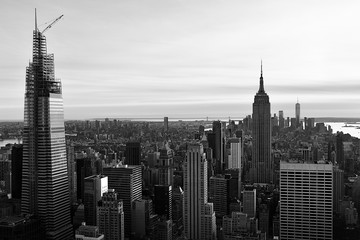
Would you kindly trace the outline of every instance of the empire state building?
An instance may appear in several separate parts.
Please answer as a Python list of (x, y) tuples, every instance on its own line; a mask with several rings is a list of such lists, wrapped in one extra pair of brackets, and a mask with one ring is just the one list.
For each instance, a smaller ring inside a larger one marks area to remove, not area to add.
[(262, 64), (261, 66), (260, 87), (254, 98), (253, 109), (253, 126), (252, 131), (253, 147), (253, 151), (252, 162), (250, 170), (250, 178), (251, 182), (256, 183), (271, 183), (273, 180), (273, 166), (271, 158), (271, 118), (269, 97), (264, 89), (264, 83), (263, 79)]
[(44, 31), (40, 32), (37, 27), (35, 14), (35, 29), (33, 32), (33, 56), (32, 61), (26, 69), (26, 78), (24, 120), (23, 149), (23, 167), (22, 188), (21, 211), (24, 214), (31, 214), (38, 218), (46, 234), (46, 239), (73, 239), (69, 205), (70, 207), (70, 202), (68, 190), (67, 167), (63, 107), (62, 90), (60, 80), (55, 78), (54, 63), (54, 55), (47, 53), (46, 39), (43, 34), (52, 24), (47, 27)]

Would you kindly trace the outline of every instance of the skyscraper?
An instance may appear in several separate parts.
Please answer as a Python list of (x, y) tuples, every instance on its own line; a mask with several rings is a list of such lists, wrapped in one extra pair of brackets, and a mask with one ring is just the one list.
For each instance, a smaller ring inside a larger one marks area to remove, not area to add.
[(281, 129), (285, 127), (285, 123), (284, 114), (282, 110), (280, 110), (279, 113), (279, 128)]
[(61, 81), (55, 78), (54, 63), (54, 55), (47, 53), (46, 39), (43, 33), (55, 23), (59, 18), (58, 18), (43, 31), (41, 33), (37, 27), (35, 15), (35, 29), (33, 32), (33, 57), (32, 61), (26, 69), (26, 79), (25, 102), (24, 118), (23, 151), (22, 195), (21, 208), (23, 214), (33, 214), (39, 217), (41, 223), (45, 230), (47, 239), (72, 239), (73, 237), (70, 215), (69, 202), (69, 190), (67, 168), (64, 121)]
[(250, 171), (250, 178), (251, 182), (256, 183), (271, 183), (273, 180), (273, 165), (271, 159), (271, 118), (269, 97), (266, 93), (264, 89), (262, 66), (261, 64), (260, 88), (254, 98), (253, 109), (253, 127), (252, 131), (253, 145), (253, 154), (252, 165)]
[(94, 176), (86, 177), (84, 180), (84, 201), (83, 199), (84, 207), (84, 214), (85, 218), (84, 218), (87, 225), (91, 225), (95, 226), (97, 223), (97, 217), (96, 212), (98, 201), (100, 201), (103, 194), (104, 193), (108, 191), (108, 177), (103, 175), (92, 175)]
[(131, 210), (133, 201), (141, 200), (142, 196), (142, 173), (141, 166), (123, 165), (119, 165), (114, 167), (107, 167), (103, 168), (103, 174), (108, 176), (108, 187), (115, 190), (118, 194), (118, 198), (123, 201), (124, 217), (124, 221), (125, 237), (128, 238), (130, 237), (132, 228), (132, 214)]
[[(210, 226), (206, 223), (215, 219), (215, 212), (210, 213), (207, 203), (208, 195), (207, 172), (207, 161), (203, 150), (203, 146), (199, 143), (188, 143), (184, 167), (184, 201), (183, 218), (185, 234), (188, 239), (205, 239), (205, 235), (209, 237), (209, 233), (205, 234), (205, 230), (212, 230), (214, 229), (205, 228), (205, 226)], [(208, 216), (212, 216), (210, 220)], [(205, 207), (207, 211), (205, 213)], [(213, 208), (209, 209), (213, 211)]]
[(123, 203), (114, 189), (109, 189), (108, 192), (104, 193), (100, 202), (99, 200), (97, 211), (97, 224), (99, 228), (100, 233), (104, 234), (106, 240), (124, 240), (124, 214)]
[(296, 123), (296, 127), (300, 127), (300, 104), (297, 102), (295, 105), (295, 113)]
[(293, 239), (332, 239), (333, 215), (333, 196), (332, 192), (333, 186), (333, 168), (332, 164), (296, 163), (280, 162), (280, 239), (284, 240)]
[(222, 123), (219, 121), (215, 121), (214, 120), (212, 129), (215, 136), (215, 145), (213, 151), (214, 157), (216, 162), (216, 166), (215, 170), (216, 174), (221, 174), (223, 170), (224, 166), (224, 135)]

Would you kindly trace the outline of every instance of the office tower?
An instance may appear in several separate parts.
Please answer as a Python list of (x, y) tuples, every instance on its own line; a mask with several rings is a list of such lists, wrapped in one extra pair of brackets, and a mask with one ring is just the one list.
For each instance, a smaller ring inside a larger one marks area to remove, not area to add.
[(209, 188), (209, 201), (213, 203), (214, 210), (216, 214), (217, 217), (222, 217), (225, 215), (229, 214), (230, 200), (230, 179), (231, 177), (229, 173), (228, 175), (224, 176), (221, 175), (215, 176), (210, 177)]
[(308, 129), (310, 129), (314, 128), (315, 120), (315, 118), (308, 118), (307, 121), (307, 125)]
[(170, 185), (155, 185), (154, 188), (154, 212), (160, 216), (165, 216), (167, 220), (171, 220), (172, 218), (172, 186)]
[(243, 193), (243, 212), (247, 214), (249, 218), (254, 217), (256, 217), (256, 189), (252, 189), (254, 190), (244, 190)]
[(108, 187), (115, 190), (118, 194), (118, 198), (123, 201), (124, 217), (124, 221), (125, 237), (129, 238), (131, 234), (132, 224), (132, 213), (131, 215), (132, 203), (133, 201), (142, 199), (142, 173), (141, 166), (129, 165), (119, 165), (112, 167), (107, 167), (103, 168), (103, 174), (108, 176)]
[(105, 239), (103, 234), (100, 234), (98, 226), (87, 226), (84, 222), (75, 232), (75, 236), (76, 240), (103, 240)]
[(106, 240), (124, 240), (125, 236), (125, 232), (126, 226), (124, 223), (124, 207), (123, 202), (120, 198), (117, 192), (113, 189), (109, 189), (108, 191), (103, 194), (101, 201), (98, 202), (97, 215), (97, 225), (99, 228), (100, 233), (104, 234)]
[(92, 175), (94, 176), (86, 177), (84, 180), (84, 201), (83, 199), (84, 207), (84, 214), (85, 218), (84, 218), (87, 225), (91, 225), (95, 226), (97, 223), (97, 216), (96, 212), (98, 201), (100, 201), (103, 194), (104, 193), (108, 191), (108, 177), (103, 175)]
[(126, 156), (126, 164), (133, 165), (140, 165), (141, 150), (140, 143), (141, 142), (130, 142), (126, 143), (125, 158)]
[(334, 208), (333, 211), (337, 213), (340, 213), (340, 204), (344, 197), (344, 171), (339, 168), (338, 166), (334, 166), (333, 169), (333, 204)]
[(279, 128), (281, 129), (285, 127), (285, 123), (284, 114), (282, 110), (280, 110), (279, 113)]
[(300, 104), (297, 102), (295, 105), (295, 114), (296, 124), (296, 128), (300, 127)]
[(161, 150), (160, 151), (160, 155), (158, 161), (157, 159), (158, 164), (157, 164), (159, 171), (159, 185), (173, 185), (173, 153), (171, 149), (170, 148), (166, 148)]
[[(33, 60), (26, 69), (26, 80), (24, 121), (23, 144), (23, 163), (21, 209), (22, 213), (27, 214), (33, 214), (39, 217), (41, 224), (45, 230), (47, 239), (71, 239), (73, 236), (70, 215), (70, 205), (67, 169), (63, 105), (61, 83), (59, 79), (55, 78), (54, 63), (54, 54), (47, 54), (46, 39), (42, 32), (40, 32), (35, 21), (35, 29), (33, 32)], [(54, 22), (45, 29), (45, 30), (51, 26)]]
[(333, 181), (333, 168), (332, 164), (295, 163), (281, 162), (280, 165), (280, 239), (284, 240), (291, 239), (332, 239), (332, 227), (333, 193), (332, 189)]
[(134, 237), (134, 239), (143, 239), (147, 237), (151, 237), (154, 232), (156, 223), (158, 220), (158, 216), (154, 214), (153, 213), (153, 209), (152, 200), (148, 200), (143, 199), (139, 200), (135, 200), (132, 204), (132, 234)]
[(11, 166), (12, 176), (11, 174), (12, 180), (11, 179), (12, 187), (12, 198), (19, 199), (21, 199), (21, 195), (22, 177), (22, 172), (23, 152), (23, 145), (18, 144), (20, 145), (15, 144), (12, 148), (11, 153)]
[[(222, 124), (220, 121), (215, 121), (214, 120), (212, 129), (215, 136), (214, 137), (214, 144), (215, 142), (214, 149), (214, 156), (216, 163), (215, 173), (217, 174), (221, 174), (224, 167), (224, 134)], [(210, 146), (210, 142), (209, 140), (209, 144)]]
[(73, 144), (69, 141), (67, 141), (66, 144), (67, 161), (68, 171), (69, 186), (70, 202), (71, 204), (75, 204), (77, 200), (76, 175), (75, 171), (76, 171), (75, 155), (74, 148)]
[(237, 176), (238, 182), (238, 196), (240, 200), (241, 186), (241, 182), (242, 162), (242, 139), (240, 138), (231, 138), (230, 140), (229, 138), (230, 148), (230, 154), (228, 157), (228, 168), (231, 169), (238, 169), (238, 178)]
[(250, 171), (250, 176), (251, 182), (256, 183), (271, 183), (273, 180), (273, 165), (271, 159), (271, 121), (270, 106), (269, 97), (266, 93), (264, 89), (262, 67), (261, 65), (260, 87), (254, 99), (253, 108), (253, 128), (252, 132), (253, 142), (253, 154), (252, 165)]
[(164, 117), (164, 131), (167, 132), (168, 130), (168, 117)]
[(207, 160), (206, 160), (202, 145), (198, 143), (188, 143), (187, 148), (184, 166), (184, 203), (183, 216), (184, 228), (185, 236), (189, 239), (204, 239), (203, 235), (205, 230), (204, 227), (205, 205), (207, 202), (207, 186)]
[(83, 200), (84, 198), (84, 179), (89, 176), (96, 175), (97, 173), (94, 162), (91, 158), (85, 157), (84, 158), (80, 158), (75, 160), (76, 162), (76, 187), (77, 185), (76, 192), (77, 198)]

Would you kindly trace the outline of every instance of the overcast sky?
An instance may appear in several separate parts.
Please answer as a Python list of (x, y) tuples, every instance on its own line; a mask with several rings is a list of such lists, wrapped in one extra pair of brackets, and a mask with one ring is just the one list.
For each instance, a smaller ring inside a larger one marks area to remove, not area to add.
[(23, 112), (25, 84), (25, 69), (32, 57), (32, 32), (34, 28), (34, 8), (37, 8), (39, 29), (45, 29), (45, 25), (64, 13), (63, 18), (45, 33), (49, 53), (54, 53), (56, 77), (62, 80), (65, 115), (65, 119), (83, 119), (101, 117), (229, 117), (243, 117), (252, 113), (252, 104), (259, 85), (261, 58), (263, 63), (265, 89), (270, 98), (272, 114), (284, 109), (284, 115), (294, 117), (297, 97), (301, 105), (301, 117), (360, 117), (360, 1), (308, 1), (304, 0), (298, 1), (192, 0), (138, 0), (76, 1), (64, 0), (58, 1), (2, 0), (0, 11), (0, 28), (1, 32), (0, 49), (0, 119), (23, 119)]

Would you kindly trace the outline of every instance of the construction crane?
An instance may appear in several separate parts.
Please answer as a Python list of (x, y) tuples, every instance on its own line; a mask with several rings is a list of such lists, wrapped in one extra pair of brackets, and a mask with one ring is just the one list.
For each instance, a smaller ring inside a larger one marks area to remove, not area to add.
[[(56, 22), (60, 20), (64, 15), (62, 15), (60, 16), (50, 23), (45, 29), (41, 31), (41, 35), (42, 34), (53, 26)], [(36, 31), (39, 31), (37, 25), (37, 17), (36, 8), (35, 11), (35, 27)]]
[(57, 18), (50, 24), (41, 32), (42, 34), (53, 26), (56, 22), (60, 20), (64, 15), (62, 15)]

